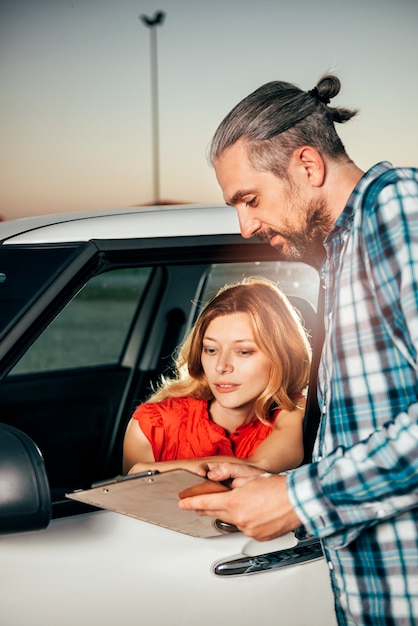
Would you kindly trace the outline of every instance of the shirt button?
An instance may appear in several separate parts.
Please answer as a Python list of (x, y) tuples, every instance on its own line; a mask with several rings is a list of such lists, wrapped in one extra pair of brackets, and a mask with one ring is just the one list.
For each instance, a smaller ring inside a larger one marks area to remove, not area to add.
[(328, 567), (330, 571), (333, 571), (334, 567), (332, 562), (330, 561), (328, 561)]

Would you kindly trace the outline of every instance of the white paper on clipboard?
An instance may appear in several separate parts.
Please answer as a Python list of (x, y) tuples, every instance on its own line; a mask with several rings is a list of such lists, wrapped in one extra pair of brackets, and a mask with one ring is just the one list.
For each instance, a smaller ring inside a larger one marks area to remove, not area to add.
[(74, 491), (66, 494), (68, 498), (126, 515), (144, 521), (186, 534), (197, 537), (213, 537), (234, 532), (235, 528), (218, 520), (205, 516), (199, 516), (193, 511), (186, 511), (178, 508), (179, 493), (189, 489), (208, 492), (227, 488), (187, 470), (182, 468), (159, 473), (150, 471), (126, 476), (118, 476), (112, 480), (94, 485), (90, 489)]

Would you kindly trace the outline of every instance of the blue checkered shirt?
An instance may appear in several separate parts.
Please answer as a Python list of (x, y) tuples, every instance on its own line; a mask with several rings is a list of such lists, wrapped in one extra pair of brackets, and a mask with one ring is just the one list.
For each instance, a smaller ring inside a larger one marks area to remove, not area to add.
[(338, 624), (415, 626), (418, 622), (418, 395), (417, 391), (418, 313), (418, 169), (394, 169), (386, 161), (375, 166), (362, 177), (325, 242), (327, 257), (321, 272), (325, 291), (325, 340), (318, 376), (318, 395), (322, 414), (312, 462), (288, 474), (287, 482), (290, 501), (309, 532), (321, 538), (331, 574)]

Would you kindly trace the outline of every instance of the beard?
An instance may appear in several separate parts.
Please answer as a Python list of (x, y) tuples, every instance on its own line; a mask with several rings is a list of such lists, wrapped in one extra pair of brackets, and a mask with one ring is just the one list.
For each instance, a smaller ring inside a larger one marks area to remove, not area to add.
[[(297, 227), (293, 224), (284, 224), (280, 231), (273, 228), (266, 228), (257, 235), (260, 239), (270, 243), (274, 236), (279, 236), (283, 241), (272, 246), (280, 252), (280, 256), (284, 259), (297, 261), (306, 260), (314, 261), (315, 265), (320, 265), (325, 255), (325, 249), (323, 243), (326, 236), (332, 229), (334, 222), (330, 215), (324, 202), (322, 201), (309, 201), (305, 207), (305, 222)], [(294, 206), (294, 198), (292, 203)]]

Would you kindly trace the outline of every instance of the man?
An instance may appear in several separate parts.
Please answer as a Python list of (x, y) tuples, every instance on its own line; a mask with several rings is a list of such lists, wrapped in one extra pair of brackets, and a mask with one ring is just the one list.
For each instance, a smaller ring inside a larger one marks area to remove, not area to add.
[(226, 201), (237, 209), (243, 237), (260, 236), (290, 259), (309, 259), (321, 266), (320, 274), (325, 293), (325, 339), (318, 375), (318, 393), (321, 410), (321, 419), (312, 461), (285, 475), (271, 475), (232, 464), (211, 465), (208, 477), (219, 480), (233, 478), (233, 489), (228, 493), (197, 496), (183, 500), (178, 506), (234, 523), (246, 534), (260, 540), (269, 540), (304, 524), (308, 531), (321, 539), (330, 570), (338, 624), (411, 625), (418, 623), (418, 426), (417, 373), (418, 321), (418, 171), (411, 169), (395, 169), (387, 162), (380, 163), (364, 173), (349, 159), (333, 125), (350, 119), (357, 112), (328, 105), (339, 92), (341, 83), (336, 76), (326, 76), (308, 93), (288, 83), (274, 82), (261, 87), (238, 104), (221, 123), (212, 141), (210, 156)]

